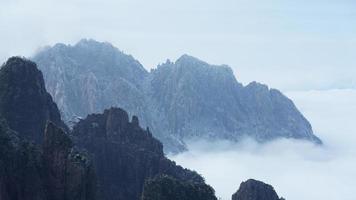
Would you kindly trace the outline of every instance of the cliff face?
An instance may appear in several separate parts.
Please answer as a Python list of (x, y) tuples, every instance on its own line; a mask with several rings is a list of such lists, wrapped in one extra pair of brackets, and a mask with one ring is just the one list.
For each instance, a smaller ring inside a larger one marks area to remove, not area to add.
[(174, 63), (170, 62), (160, 65), (157, 69), (152, 71), (149, 83), (151, 86), (151, 97), (154, 107), (159, 110), (165, 120), (161, 121), (166, 122), (165, 127), (161, 127), (169, 132), (169, 134), (184, 140), (192, 138), (204, 138), (208, 139), (215, 137), (222, 139), (231, 139), (237, 137), (242, 134), (233, 131), (236, 131), (245, 114), (235, 97), (239, 92), (242, 87), (236, 80), (230, 68), (226, 66), (213, 66), (185, 54)]
[(82, 154), (73, 150), (69, 136), (60, 128), (47, 120), (54, 120), (56, 124), (61, 125), (66, 128), (61, 120), (57, 107), (45, 89), (41, 72), (37, 70), (36, 66), (33, 62), (20, 58), (15, 57), (9, 59), (0, 71), (0, 183), (0, 199), (5, 200), (20, 200), (25, 199), (32, 200), (54, 200), (58, 199), (78, 200), (90, 200), (95, 198), (95, 176), (92, 172), (90, 161), (83, 159)]
[(273, 187), (260, 181), (250, 179), (246, 181), (241, 183), (240, 187), (236, 193), (232, 195), (232, 200), (284, 200), (283, 198), (279, 198)]
[(185, 141), (191, 139), (223, 139), (233, 141), (237, 141), (246, 136), (253, 138), (260, 142), (269, 141), (278, 138), (288, 138), (305, 139), (317, 143), (322, 143), (313, 133), (311, 125), (296, 108), (293, 102), (277, 90), (266, 87), (268, 86), (253, 82), (244, 87), (236, 81), (232, 71), (229, 67), (211, 65), (188, 55), (184, 55), (174, 63), (168, 62), (160, 66), (152, 72), (152, 76), (150, 83), (152, 86), (152, 98), (156, 108), (160, 110), (166, 120), (161, 120), (167, 123), (165, 128), (172, 134)]
[(95, 172), (91, 165), (90, 160), (88, 157), (74, 150), (71, 139), (68, 136), (63, 130), (57, 127), (52, 123), (48, 123), (45, 130), (43, 149), (43, 168), (45, 175), (45, 184), (47, 189), (48, 199), (55, 200), (71, 199), (76, 200), (92, 200), (96, 199), (96, 187)]
[(62, 117), (68, 121), (75, 119), (76, 116), (84, 117), (89, 114), (102, 112), (103, 110), (112, 106), (122, 107), (137, 115), (142, 119), (147, 113), (145, 106), (143, 95), (141, 92), (141, 82), (148, 74), (141, 64), (132, 57), (123, 53), (108, 43), (101, 43), (91, 40), (82, 40), (74, 46), (58, 44), (41, 52), (34, 57), (34, 61), (38, 64), (40, 70), (44, 73), (44, 77), (46, 81), (46, 86), (62, 112)]
[(36, 64), (28, 60), (16, 57), (12, 57), (0, 68), (0, 113), (3, 118), (5, 118), (9, 126), (9, 128), (17, 132), (27, 139), (41, 145), (47, 120), (51, 121), (66, 130), (66, 125), (62, 122), (58, 108), (45, 88), (45, 84), (41, 72), (37, 69)]
[(130, 199), (140, 199), (145, 180), (160, 174), (167, 174), (182, 181), (194, 183), (204, 184), (204, 180), (197, 174), (178, 166), (173, 162), (164, 157), (162, 144), (154, 138), (149, 130), (145, 130), (140, 127), (138, 118), (134, 116), (130, 122), (128, 115), (124, 110), (116, 108), (105, 110), (103, 114), (94, 114), (90, 115), (85, 119), (78, 122), (73, 128), (72, 134), (75, 139), (77, 146), (86, 150), (93, 158), (98, 179), (99, 193), (100, 198), (121, 200)]
[(46, 198), (45, 187), (43, 181), (43, 177), (42, 170), (43, 168), (40, 150), (34, 145), (20, 139), (17, 133), (10, 129), (8, 127), (5, 120), (1, 119), (0, 132), (0, 199), (5, 200), (19, 200), (23, 199), (34, 200), (45, 200)]
[(100, 112), (111, 106), (120, 107), (128, 111), (129, 115), (137, 115), (141, 120), (141, 124), (149, 127), (158, 139), (163, 142), (165, 150), (172, 152), (182, 151), (185, 147), (185, 141), (196, 138), (219, 139), (237, 141), (246, 136), (253, 138), (261, 142), (272, 140), (276, 138), (292, 138), (309, 140), (316, 143), (322, 143), (313, 133), (311, 125), (296, 108), (292, 101), (276, 90), (255, 82), (244, 86), (237, 81), (231, 69), (227, 65), (220, 66), (212, 65), (190, 56), (184, 55), (175, 62), (167, 62), (148, 73), (137, 60), (121, 52), (108, 43), (102, 43), (91, 40), (83, 40), (74, 46), (59, 44), (38, 53), (34, 58), (43, 72), (46, 80), (46, 86), (63, 112), (66, 121), (72, 120), (74, 116), (84, 117), (88, 114)]
[(74, 154), (71, 152), (70, 139), (62, 130), (51, 123), (48, 123), (43, 150), (42, 148), (19, 137), (19, 134), (8, 128), (3, 119), (0, 129), (0, 199), (5, 200), (20, 200), (24, 199), (33, 200), (61, 200), (65, 199), (72, 200), (92, 200), (96, 198), (96, 187), (95, 176), (89, 162), (77, 158), (83, 156), (78, 153)]

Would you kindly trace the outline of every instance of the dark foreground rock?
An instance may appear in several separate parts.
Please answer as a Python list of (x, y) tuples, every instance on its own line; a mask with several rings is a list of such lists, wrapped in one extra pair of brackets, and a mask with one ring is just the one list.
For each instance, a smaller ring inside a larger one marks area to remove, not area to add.
[(194, 184), (187, 182), (183, 182), (171, 177), (165, 175), (161, 175), (156, 177), (152, 179), (147, 180), (145, 184), (144, 189), (142, 196), (142, 200), (217, 200), (214, 194), (214, 190), (211, 187), (204, 184)]
[(43, 148), (43, 159), (45, 178), (45, 183), (47, 187), (48, 198), (52, 200), (65, 200), (69, 199), (78, 200), (92, 200), (96, 199), (96, 179), (95, 172), (91, 165), (90, 160), (87, 156), (73, 149), (73, 145), (71, 140), (63, 130), (57, 127), (52, 123), (48, 123), (45, 132)]
[(41, 71), (38, 70), (35, 63), (31, 61), (18, 57), (12, 57), (1, 67), (0, 72), (0, 113), (3, 118), (5, 118), (8, 124), (9, 128), (17, 132), (30, 141), (33, 141), (38, 144), (42, 144), (44, 132), (47, 120), (51, 121), (66, 130), (66, 125), (62, 122), (60, 113), (50, 94), (46, 90), (44, 80)]
[(107, 200), (111, 199), (120, 200), (137, 200), (141, 198), (143, 187), (146, 180), (161, 174), (166, 174), (184, 183), (196, 184), (208, 187), (204, 182), (203, 178), (196, 173), (178, 166), (164, 156), (162, 144), (156, 139), (152, 135), (148, 128), (145, 130), (140, 127), (138, 118), (134, 116), (130, 122), (128, 115), (124, 110), (117, 108), (112, 108), (104, 111), (102, 114), (92, 114), (74, 126), (72, 133), (78, 147), (85, 149), (93, 158), (98, 179), (99, 193), (100, 198)]
[(250, 179), (246, 181), (241, 183), (240, 187), (236, 193), (232, 195), (232, 200), (284, 200), (283, 198), (279, 198), (273, 187), (260, 181)]
[(67, 128), (61, 120), (59, 112), (51, 97), (46, 91), (41, 73), (33, 62), (17, 57), (12, 57), (0, 68), (0, 200), (7, 200), (91, 200), (95, 199), (96, 186), (95, 177), (90, 160), (81, 153), (74, 150), (71, 140), (65, 132)]
[(57, 127), (53, 123), (49, 123), (47, 127), (45, 141), (42, 148), (21, 138), (18, 133), (10, 129), (6, 124), (5, 120), (2, 120), (0, 127), (0, 199), (3, 200), (67, 200), (92, 200), (96, 197), (95, 193), (96, 189), (95, 176), (91, 167), (89, 160), (83, 160), (81, 153), (74, 153), (71, 147), (70, 140), (63, 130)]

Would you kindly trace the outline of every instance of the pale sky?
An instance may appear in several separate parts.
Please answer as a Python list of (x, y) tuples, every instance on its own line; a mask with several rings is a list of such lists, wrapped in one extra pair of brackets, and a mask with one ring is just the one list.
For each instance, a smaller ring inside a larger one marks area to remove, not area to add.
[(164, 0), (113, 0), (109, 1), (97, 0), (31, 0), (0, 0), (0, 60), (3, 61), (11, 55), (31, 56), (40, 46), (52, 45), (58, 42), (73, 44), (82, 38), (91, 38), (101, 41), (108, 41), (126, 53), (134, 56), (149, 70), (168, 58), (174, 60), (184, 53), (194, 56), (213, 64), (226, 64), (233, 68), (237, 79), (245, 84), (253, 80), (265, 83), (273, 87), (287, 91), (291, 90), (345, 88), (356, 88), (356, 1), (352, 0), (238, 0), (179, 0), (174, 1)]

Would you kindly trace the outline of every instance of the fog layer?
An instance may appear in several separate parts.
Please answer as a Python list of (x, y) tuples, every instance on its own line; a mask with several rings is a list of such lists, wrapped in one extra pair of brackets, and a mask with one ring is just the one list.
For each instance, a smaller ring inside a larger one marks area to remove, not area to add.
[(218, 196), (224, 200), (231, 199), (231, 194), (237, 190), (241, 182), (249, 178), (259, 179), (273, 185), (278, 194), (289, 200), (341, 200), (356, 200), (355, 190), (356, 186), (356, 130), (355, 126), (356, 112), (356, 90), (330, 90), (325, 91), (291, 92), (287, 94), (296, 104), (305, 116), (310, 120), (315, 132), (324, 142), (324, 146), (316, 146), (311, 143), (293, 140), (280, 140), (261, 145), (247, 139), (237, 144), (232, 144), (225, 141), (217, 141), (213, 143), (201, 142), (193, 142), (189, 144), (190, 151), (176, 156), (171, 156), (177, 163), (189, 168), (196, 170), (204, 176), (207, 182), (215, 188)]

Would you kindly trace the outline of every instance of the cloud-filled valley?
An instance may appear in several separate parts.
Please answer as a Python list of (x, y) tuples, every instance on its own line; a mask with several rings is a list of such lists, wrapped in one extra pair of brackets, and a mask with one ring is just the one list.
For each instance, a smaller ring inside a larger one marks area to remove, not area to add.
[(207, 183), (212, 185), (216, 190), (218, 196), (225, 200), (230, 199), (232, 193), (236, 191), (241, 182), (249, 178), (259, 179), (273, 185), (279, 194), (289, 200), (295, 200), (302, 199), (306, 200), (321, 199), (338, 200), (336, 199), (350, 200), (354, 199), (354, 194), (356, 171), (356, 149), (355, 145), (356, 139), (356, 129), (354, 124), (356, 116), (356, 90), (331, 90), (327, 91), (304, 91), (287, 93), (301, 111), (310, 120), (315, 132), (324, 142), (323, 147), (304, 142), (292, 140), (280, 140), (260, 145), (248, 139), (236, 144), (221, 141), (212, 143), (200, 142), (189, 143), (190, 151), (172, 157), (177, 163), (189, 168), (196, 170), (206, 178)]

